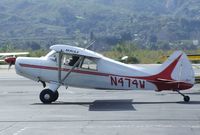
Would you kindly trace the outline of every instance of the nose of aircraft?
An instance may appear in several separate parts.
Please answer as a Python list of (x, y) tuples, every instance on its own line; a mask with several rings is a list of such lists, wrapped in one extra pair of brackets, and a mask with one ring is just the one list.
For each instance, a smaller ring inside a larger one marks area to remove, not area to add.
[(22, 59), (23, 58), (19, 57), (17, 58), (16, 58), (15, 62), (15, 66), (16, 74), (17, 72), (19, 74), (21, 71), (22, 66), (21, 68), (20, 63), (22, 60)]
[(41, 77), (40, 70), (41, 72), (40, 68), (37, 68), (38, 65), (41, 65), (42, 60), (41, 58), (25, 57), (18, 57), (16, 60), (15, 65), (15, 69), (17, 74), (28, 78), (33, 80), (37, 80), (40, 75)]

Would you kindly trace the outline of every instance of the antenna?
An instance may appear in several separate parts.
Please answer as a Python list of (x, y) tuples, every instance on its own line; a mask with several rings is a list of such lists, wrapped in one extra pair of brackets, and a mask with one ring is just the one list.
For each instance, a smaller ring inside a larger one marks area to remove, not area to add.
[(88, 43), (90, 44), (83, 49), (88, 49), (95, 43), (95, 39), (94, 41), (91, 41), (91, 43)]

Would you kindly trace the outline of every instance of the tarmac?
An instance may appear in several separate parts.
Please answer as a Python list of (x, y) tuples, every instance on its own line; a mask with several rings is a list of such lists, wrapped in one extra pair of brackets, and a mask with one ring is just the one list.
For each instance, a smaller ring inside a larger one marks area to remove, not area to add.
[(43, 89), (41, 84), (16, 75), (14, 69), (9, 70), (5, 69), (0, 69), (0, 135), (61, 135), (134, 135), (132, 134), (141, 135), (167, 135), (171, 134), (178, 135), (200, 135), (200, 85), (196, 85), (190, 90), (184, 91), (191, 97), (191, 102), (184, 104), (182, 96), (174, 92), (136, 91), (124, 91), (120, 90), (116, 91), (108, 90), (101, 90), (77, 88), (70, 87), (66, 90), (64, 86), (59, 89), (60, 98), (55, 103), (47, 105), (41, 103), (39, 99), (39, 95), (42, 89)]

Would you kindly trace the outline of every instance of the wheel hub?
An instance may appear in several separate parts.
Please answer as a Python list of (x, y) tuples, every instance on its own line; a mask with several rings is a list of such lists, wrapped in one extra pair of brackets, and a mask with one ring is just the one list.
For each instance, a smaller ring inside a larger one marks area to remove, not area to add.
[(44, 97), (44, 99), (49, 100), (50, 99), (50, 95), (49, 94), (45, 94)]

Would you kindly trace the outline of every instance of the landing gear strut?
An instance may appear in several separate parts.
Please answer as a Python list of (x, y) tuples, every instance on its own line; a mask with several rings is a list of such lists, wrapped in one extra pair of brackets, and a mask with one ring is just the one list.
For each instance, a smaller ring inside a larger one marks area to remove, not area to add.
[(189, 102), (190, 101), (190, 97), (185, 95), (178, 90), (175, 90), (181, 95), (182, 95), (185, 102)]
[(45, 104), (50, 104), (52, 102), (56, 101), (58, 99), (59, 95), (59, 94), (57, 90), (54, 92), (52, 90), (48, 89), (46, 89), (42, 90), (42, 92), (40, 94), (40, 100)]
[[(71, 66), (73, 66), (67, 73), (63, 79), (61, 74), (62, 72), (62, 57), (63, 53), (62, 50), (57, 54), (59, 54), (58, 57), (58, 80), (56, 81), (50, 81), (49, 83), (49, 87), (43, 90), (42, 91), (40, 94), (40, 100), (45, 104), (49, 104), (57, 100), (59, 96), (58, 89), (61, 85), (64, 85), (64, 82), (67, 78), (78, 65), (84, 58), (83, 56), (79, 58), (78, 56), (78, 60)], [(46, 87), (46, 83), (38, 78), (39, 80), (43, 85), (43, 87)]]

